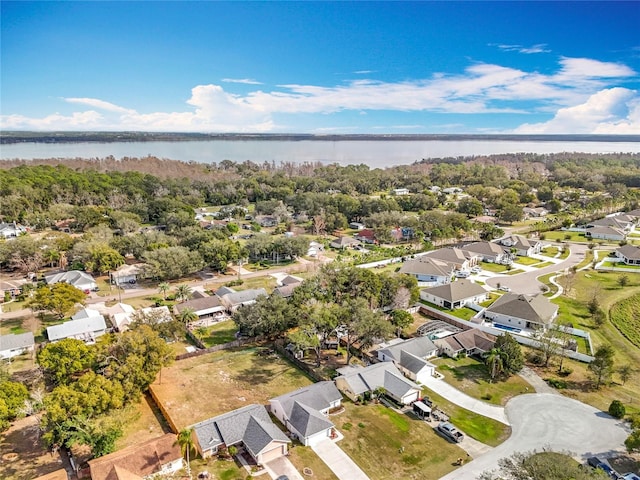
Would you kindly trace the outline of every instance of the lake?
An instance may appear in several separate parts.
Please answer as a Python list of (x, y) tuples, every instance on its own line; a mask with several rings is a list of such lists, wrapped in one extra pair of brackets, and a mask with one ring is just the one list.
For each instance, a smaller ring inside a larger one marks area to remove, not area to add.
[(541, 154), (567, 152), (598, 153), (640, 153), (640, 142), (547, 141), (453, 140), (339, 140), (335, 141), (319, 140), (290, 141), (286, 140), (208, 140), (175, 142), (157, 141), (146, 142), (78, 143), (24, 143), (0, 145), (0, 160), (17, 159), (67, 158), (142, 157), (149, 155), (161, 158), (208, 163), (230, 160), (237, 162), (248, 160), (256, 162), (315, 162), (347, 164), (366, 164), (373, 168), (379, 168), (412, 163), (421, 159), (511, 153), (534, 153)]

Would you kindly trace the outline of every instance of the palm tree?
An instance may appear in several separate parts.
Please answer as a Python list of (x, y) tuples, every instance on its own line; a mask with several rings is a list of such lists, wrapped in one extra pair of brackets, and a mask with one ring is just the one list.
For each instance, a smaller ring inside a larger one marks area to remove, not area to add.
[(492, 380), (499, 376), (500, 374), (504, 372), (505, 364), (505, 353), (499, 348), (492, 348), (487, 354), (485, 358), (485, 362), (489, 369), (490, 375)]
[(166, 300), (167, 293), (170, 289), (170, 287), (169, 283), (165, 282), (163, 282), (159, 284), (158, 287), (159, 292), (163, 295), (163, 300), (167, 301)]
[(194, 444), (192, 436), (193, 432), (193, 428), (185, 428), (178, 433), (177, 439), (176, 443), (180, 446), (183, 456), (186, 452), (186, 457), (187, 467), (186, 465), (187, 474), (190, 480), (192, 479), (191, 471), (190, 466), (190, 452), (193, 448)]
[(189, 299), (191, 295), (192, 291), (190, 287), (186, 284), (177, 285), (176, 294), (179, 300), (185, 301)]
[(179, 317), (182, 322), (186, 325), (197, 320), (198, 320), (198, 316), (192, 308), (185, 308), (185, 309), (181, 311)]

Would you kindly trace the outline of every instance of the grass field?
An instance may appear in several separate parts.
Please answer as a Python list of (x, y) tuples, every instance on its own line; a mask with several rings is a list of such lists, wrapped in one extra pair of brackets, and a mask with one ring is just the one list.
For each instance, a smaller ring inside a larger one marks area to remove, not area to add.
[(613, 325), (632, 343), (640, 349), (640, 292), (625, 299), (618, 302), (611, 307), (610, 314), (610, 318)]
[(524, 257), (518, 257), (515, 262), (515, 263), (523, 265), (534, 265), (540, 263), (540, 260), (536, 258)]
[(464, 320), (469, 320), (478, 312), (467, 307), (463, 307), (450, 311), (446, 312)]
[(209, 347), (230, 342), (236, 339), (234, 334), (239, 330), (233, 320), (226, 320), (204, 328), (205, 333), (199, 338), (207, 347)]
[(541, 250), (540, 254), (548, 257), (555, 258), (559, 251), (559, 248), (555, 246), (547, 246)]
[(151, 387), (179, 429), (214, 416), (254, 403), (267, 404), (269, 399), (312, 383), (303, 373), (277, 355), (259, 347), (245, 348), (241, 350), (227, 350), (204, 355), (176, 362), (162, 371), (162, 384), (156, 381)]
[(158, 437), (165, 433), (170, 433), (171, 429), (162, 416), (157, 406), (149, 396), (145, 395), (135, 404), (128, 405), (127, 407), (119, 412), (119, 419), (122, 423), (123, 427), (123, 434), (116, 442), (116, 450), (117, 450)]
[(361, 406), (346, 402), (344, 412), (331, 418), (345, 438), (339, 442), (340, 447), (374, 480), (422, 479), (426, 480), (437, 479), (455, 469), (454, 464), (457, 458), (467, 456), (463, 450), (439, 436), (428, 423), (418, 420), (411, 414), (404, 415), (381, 405), (369, 405)]
[(493, 263), (485, 262), (481, 262), (480, 266), (484, 270), (496, 273), (504, 273), (508, 270), (506, 265), (504, 265)]
[(509, 399), (521, 394), (534, 391), (533, 387), (520, 377), (515, 375), (503, 381), (492, 382), (486, 366), (481, 362), (471, 357), (457, 359), (441, 358), (432, 362), (438, 367), (438, 372), (444, 375), (445, 379), (448, 383), (472, 397), (492, 404), (505, 405)]

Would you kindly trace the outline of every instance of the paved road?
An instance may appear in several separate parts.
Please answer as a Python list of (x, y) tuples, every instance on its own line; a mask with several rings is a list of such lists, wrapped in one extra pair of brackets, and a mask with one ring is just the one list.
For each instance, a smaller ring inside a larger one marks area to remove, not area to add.
[(327, 439), (319, 442), (311, 446), (312, 449), (340, 480), (369, 480), (369, 478), (341, 448), (333, 440)]
[(583, 460), (592, 455), (606, 456), (612, 452), (622, 450), (624, 441), (629, 433), (624, 423), (592, 407), (573, 399), (553, 394), (540, 394), (536, 393), (517, 396), (509, 401), (505, 409), (512, 428), (512, 435), (507, 441), (451, 473), (441, 478), (441, 480), (474, 480), (484, 471), (495, 469), (500, 458), (508, 457), (515, 452), (549, 449), (555, 451), (570, 451), (575, 458)]
[(536, 279), (540, 276), (555, 272), (561, 272), (573, 266), (579, 264), (584, 258), (588, 247), (586, 244), (574, 243), (569, 245), (570, 251), (569, 257), (560, 263), (537, 269), (527, 272), (510, 276), (508, 275), (498, 275), (490, 277), (486, 281), (487, 285), (496, 288), (498, 283), (502, 286), (506, 286), (512, 289), (513, 292), (518, 293), (531, 294), (540, 293), (541, 282)]

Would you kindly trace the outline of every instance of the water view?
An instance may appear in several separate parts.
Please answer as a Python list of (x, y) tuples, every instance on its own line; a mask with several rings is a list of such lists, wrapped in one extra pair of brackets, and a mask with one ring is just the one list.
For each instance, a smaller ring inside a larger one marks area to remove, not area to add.
[(69, 158), (142, 157), (149, 155), (161, 158), (208, 163), (230, 160), (237, 162), (251, 160), (257, 162), (317, 162), (347, 164), (366, 164), (374, 168), (382, 168), (394, 165), (409, 164), (422, 159), (524, 152), (541, 154), (565, 152), (606, 153), (640, 153), (640, 142), (536, 141), (460, 140), (406, 141), (324, 141), (320, 140), (309, 141), (209, 140), (204, 141), (170, 142), (157, 141), (147, 142), (79, 143), (25, 143), (7, 144), (0, 146), (0, 160), (16, 159)]

